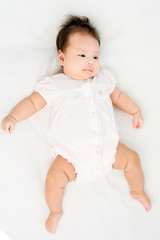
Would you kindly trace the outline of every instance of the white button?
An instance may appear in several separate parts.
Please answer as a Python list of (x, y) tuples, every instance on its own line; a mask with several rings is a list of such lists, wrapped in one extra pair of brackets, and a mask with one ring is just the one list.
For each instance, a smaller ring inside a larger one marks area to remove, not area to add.
[(96, 114), (96, 113), (93, 109), (91, 112), (92, 117), (93, 116), (97, 115)]
[(97, 155), (99, 155), (100, 154), (100, 150), (96, 150)]
[(96, 111), (93, 109), (91, 109), (90, 112), (91, 115), (94, 116), (96, 115)]
[(92, 132), (94, 137), (97, 137), (95, 138), (99, 139), (100, 135), (98, 131), (96, 131), (96, 130)]

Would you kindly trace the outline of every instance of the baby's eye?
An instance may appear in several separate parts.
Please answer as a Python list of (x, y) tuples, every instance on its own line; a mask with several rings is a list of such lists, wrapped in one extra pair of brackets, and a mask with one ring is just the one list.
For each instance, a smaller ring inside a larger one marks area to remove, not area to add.
[(96, 56), (92, 58), (97, 59), (99, 58)]
[(85, 55), (83, 54), (78, 55), (81, 57), (85, 57)]

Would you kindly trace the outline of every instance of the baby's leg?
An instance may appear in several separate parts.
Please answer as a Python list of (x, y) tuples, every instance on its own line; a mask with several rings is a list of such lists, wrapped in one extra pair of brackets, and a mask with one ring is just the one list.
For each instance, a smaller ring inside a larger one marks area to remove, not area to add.
[(121, 170), (124, 170), (124, 173), (130, 187), (131, 191), (130, 193), (131, 197), (139, 201), (144, 207), (147, 212), (150, 211), (151, 207), (151, 205), (150, 201), (144, 191), (144, 178), (140, 163), (140, 159), (138, 154), (134, 151), (123, 144), (119, 142), (117, 149), (116, 160), (114, 164), (113, 163), (113, 168)]
[(68, 183), (76, 178), (75, 170), (72, 164), (70, 163), (60, 155), (58, 155), (51, 166), (48, 172), (46, 180), (46, 185), (45, 192), (46, 200), (48, 207), (50, 211), (50, 215), (46, 221), (46, 229), (51, 233), (55, 233), (57, 225), (60, 219), (63, 214), (62, 207), (62, 203), (64, 192), (64, 188)]

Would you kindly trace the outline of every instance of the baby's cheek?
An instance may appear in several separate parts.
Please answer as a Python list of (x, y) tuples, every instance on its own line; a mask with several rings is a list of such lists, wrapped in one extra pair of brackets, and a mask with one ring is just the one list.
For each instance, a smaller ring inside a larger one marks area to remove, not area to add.
[(97, 73), (99, 72), (99, 67), (96, 67), (94, 71), (94, 76), (98, 74)]

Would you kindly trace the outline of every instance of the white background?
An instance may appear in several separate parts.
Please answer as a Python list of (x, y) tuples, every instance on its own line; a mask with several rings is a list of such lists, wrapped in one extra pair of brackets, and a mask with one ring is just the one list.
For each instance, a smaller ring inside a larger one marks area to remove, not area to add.
[[(83, 0), (79, 1), (69, 0), (65, 1), (53, 0), (0, 0), (0, 122), (17, 103), (32, 93), (36, 84), (43, 76), (52, 74), (58, 67), (55, 42), (58, 27), (67, 14), (87, 15), (101, 33), (101, 66), (107, 66), (117, 79), (117, 87), (126, 92), (141, 108), (144, 118), (144, 128), (140, 130), (132, 129), (132, 116), (115, 109), (115, 116), (119, 127), (120, 141), (139, 153), (145, 177), (145, 189), (152, 202), (152, 211), (147, 214), (139, 203), (129, 198), (129, 189), (122, 172), (115, 171), (106, 178), (98, 180), (93, 183), (83, 184), (70, 183), (66, 188), (64, 199), (64, 215), (59, 225), (55, 237), (45, 231), (44, 223), (49, 213), (45, 202), (44, 193), (44, 186), (46, 174), (52, 161), (46, 139), (46, 130), (50, 113), (49, 107), (45, 107), (42, 111), (24, 121), (20, 122), (11, 136), (0, 129), (0, 228), (10, 239), (21, 240), (47, 240), (51, 239), (60, 240), (64, 239), (69, 240), (107, 239), (112, 240), (141, 240), (160, 239), (159, 221), (160, 211), (160, 193), (159, 189), (160, 177), (159, 171), (160, 167), (159, 151), (160, 147), (159, 141), (160, 137), (160, 115), (159, 111), (160, 107), (159, 95), (160, 87), (159, 59), (160, 53), (160, 33), (159, 22), (160, 2), (156, 0), (103, 0), (95, 1)], [(6, 239), (3, 234), (1, 239)]]

